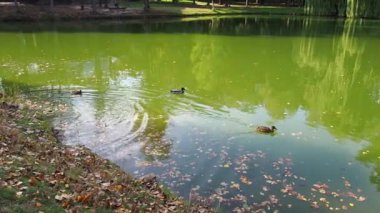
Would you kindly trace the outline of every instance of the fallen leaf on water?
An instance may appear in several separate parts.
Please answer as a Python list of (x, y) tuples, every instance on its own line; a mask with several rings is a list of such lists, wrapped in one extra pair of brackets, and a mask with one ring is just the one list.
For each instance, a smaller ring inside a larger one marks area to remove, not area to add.
[(316, 201), (315, 201), (311, 203), (311, 207), (314, 208), (319, 208), (320, 207)]
[(240, 189), (240, 184), (233, 182), (231, 182), (230, 188), (233, 188), (241, 190)]
[(249, 177), (243, 176), (240, 177), (241, 182), (245, 184), (250, 185), (252, 184), (252, 180), (251, 182), (248, 178)]
[(351, 186), (350, 182), (346, 180), (344, 180), (344, 184), (346, 188), (350, 188)]
[(298, 193), (296, 198), (299, 200), (303, 201), (307, 201), (306, 197), (303, 195), (299, 194)]
[(336, 192), (331, 192), (331, 196), (332, 195), (335, 197), (339, 197), (339, 194)]
[(362, 196), (361, 196), (356, 199), (361, 202), (362, 202), (366, 200), (366, 198)]

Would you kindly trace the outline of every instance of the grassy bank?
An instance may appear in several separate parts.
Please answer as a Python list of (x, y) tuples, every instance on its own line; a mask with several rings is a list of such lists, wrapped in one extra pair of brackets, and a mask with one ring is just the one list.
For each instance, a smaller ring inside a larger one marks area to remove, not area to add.
[(118, 19), (122, 18), (127, 19), (131, 19), (153, 17), (180, 17), (195, 16), (228, 15), (251, 14), (287, 15), (303, 15), (304, 13), (303, 8), (293, 7), (258, 6), (252, 6), (246, 7), (243, 5), (231, 5), (228, 7), (223, 6), (225, 5), (214, 4), (214, 7), (206, 5), (204, 2), (196, 2), (195, 5), (190, 2), (183, 2), (179, 4), (173, 4), (168, 2), (154, 3), (150, 4), (151, 8), (145, 12), (143, 9), (143, 4), (140, 2), (132, 2), (119, 5), (123, 9), (117, 9), (97, 8), (94, 11), (88, 4), (83, 11), (79, 5), (58, 5), (51, 9), (50, 7), (46, 6), (26, 5), (22, 5), (16, 8), (13, 4), (4, 5), (0, 5), (0, 21), (30, 21), (53, 20), (69, 20), (92, 19)]
[(71, 147), (60, 144), (57, 140), (59, 133), (53, 130), (46, 119), (59, 111), (64, 110), (64, 106), (54, 106), (47, 102), (41, 103), (35, 103), (29, 100), (0, 97), (0, 212), (64, 212), (68, 210), (72, 212), (141, 212), (211, 212), (211, 210), (200, 206), (190, 205), (172, 194), (151, 175), (139, 180), (135, 179), (107, 160), (103, 159), (84, 147)]

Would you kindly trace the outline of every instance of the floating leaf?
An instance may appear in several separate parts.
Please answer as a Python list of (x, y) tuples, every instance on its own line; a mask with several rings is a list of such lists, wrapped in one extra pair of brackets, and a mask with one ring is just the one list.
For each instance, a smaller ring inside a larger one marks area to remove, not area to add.
[(349, 181), (345, 180), (344, 179), (344, 184), (346, 188), (350, 188), (351, 187), (351, 183)]
[(234, 182), (230, 182), (233, 184), (230, 185), (230, 189), (231, 188), (239, 189), (240, 191), (240, 184)]
[(245, 184), (250, 185), (252, 184), (252, 180), (251, 182), (248, 178), (249, 177), (243, 176), (240, 177), (241, 182)]
[(314, 208), (320, 208), (320, 207), (316, 201), (315, 201), (311, 203), (311, 207)]
[(365, 197), (361, 196), (356, 199), (360, 202), (362, 202), (366, 200), (366, 198)]

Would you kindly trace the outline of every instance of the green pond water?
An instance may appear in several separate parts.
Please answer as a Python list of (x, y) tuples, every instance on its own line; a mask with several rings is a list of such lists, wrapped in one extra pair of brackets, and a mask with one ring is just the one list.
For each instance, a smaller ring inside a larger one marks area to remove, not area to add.
[[(150, 173), (156, 174), (161, 182), (187, 200), (217, 207), (223, 212), (242, 209), (252, 212), (263, 210), (267, 212), (326, 212), (338, 210), (353, 212), (380, 212), (380, 22), (376, 21), (271, 17), (249, 16), (243, 17), (177, 21), (168, 20), (136, 22), (114, 21), (47, 23), (0, 23), (0, 89), (8, 93), (21, 93), (67, 107), (65, 112), (54, 118), (54, 127), (61, 130), (64, 143), (72, 145), (82, 144), (119, 165), (137, 178)], [(276, 126), (278, 131), (272, 135), (259, 134), (254, 129), (259, 125)], [(170, 89), (183, 87), (187, 89), (184, 95), (170, 95)], [(82, 89), (82, 96), (71, 95), (71, 90)]]

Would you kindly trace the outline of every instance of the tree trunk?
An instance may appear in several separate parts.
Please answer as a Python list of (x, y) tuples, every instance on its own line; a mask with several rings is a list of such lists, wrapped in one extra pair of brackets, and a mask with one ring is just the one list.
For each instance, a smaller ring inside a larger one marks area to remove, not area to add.
[(144, 0), (144, 11), (149, 10), (150, 9), (149, 0)]
[(84, 0), (81, 0), (80, 2), (81, 6), (81, 10), (84, 10)]
[(17, 12), (19, 11), (19, 7), (18, 2), (17, 0), (14, 0), (14, 4)]
[(246, 0), (246, 2), (245, 6), (248, 7), (249, 0)]
[(91, 0), (91, 6), (94, 13), (96, 10), (96, 5), (95, 0)]
[(50, 0), (50, 9), (53, 9), (54, 5), (54, 0)]
[(195, 5), (196, 4), (195, 0), (193, 0), (193, 4)]

